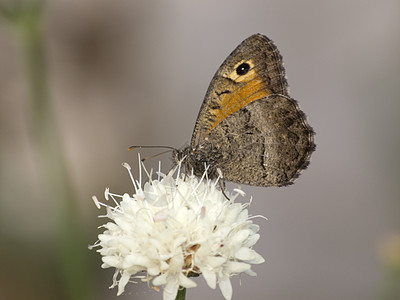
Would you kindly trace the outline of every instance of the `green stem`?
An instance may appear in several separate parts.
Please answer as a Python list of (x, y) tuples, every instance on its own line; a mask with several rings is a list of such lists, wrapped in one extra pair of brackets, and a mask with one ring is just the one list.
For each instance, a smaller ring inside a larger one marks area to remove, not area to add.
[[(57, 237), (55, 254), (59, 260), (60, 273), (66, 290), (60, 293), (66, 295), (66, 299), (77, 300), (92, 298), (91, 286), (86, 244), (78, 218), (78, 210), (75, 200), (76, 199), (69, 176), (62, 145), (59, 138), (60, 136), (49, 96), (48, 80), (44, 42), (42, 27), (44, 1), (29, 1), (16, 4), (6, 15), (13, 25), (17, 28), (26, 64), (27, 78), (30, 89), (30, 118), (31, 123), (30, 130), (32, 141), (36, 148), (36, 152), (41, 181), (41, 189), (48, 202), (53, 204), (53, 213), (57, 222)], [(0, 12), (4, 15), (6, 10), (2, 6)]]
[(186, 288), (179, 287), (181, 288), (178, 289), (178, 293), (175, 300), (185, 300), (186, 292)]

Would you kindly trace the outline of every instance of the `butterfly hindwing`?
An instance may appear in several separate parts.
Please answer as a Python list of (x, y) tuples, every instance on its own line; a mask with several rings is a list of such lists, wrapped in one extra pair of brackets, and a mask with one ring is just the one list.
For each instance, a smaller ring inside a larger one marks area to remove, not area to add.
[(219, 159), (214, 163), (214, 167), (221, 169), (223, 175), (226, 180), (239, 183), (261, 186), (281, 186), (290, 184), (309, 163), (310, 155), (314, 148), (313, 131), (306, 122), (305, 116), (298, 108), (296, 101), (286, 96), (272, 95), (251, 103), (229, 116), (210, 132), (207, 140), (202, 145), (203, 149), (213, 148)]

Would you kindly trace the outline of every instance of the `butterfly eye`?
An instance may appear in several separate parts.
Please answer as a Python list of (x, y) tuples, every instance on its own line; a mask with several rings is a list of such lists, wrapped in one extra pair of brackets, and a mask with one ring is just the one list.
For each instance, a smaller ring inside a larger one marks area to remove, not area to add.
[(243, 63), (239, 65), (236, 69), (236, 73), (241, 76), (242, 75), (243, 75), (247, 74), (250, 69), (250, 65), (247, 63)]

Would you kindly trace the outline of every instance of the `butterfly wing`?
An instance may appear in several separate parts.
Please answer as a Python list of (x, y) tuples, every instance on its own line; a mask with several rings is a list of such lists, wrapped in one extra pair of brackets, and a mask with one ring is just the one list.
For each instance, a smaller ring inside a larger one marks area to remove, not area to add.
[(211, 165), (213, 169), (221, 169), (225, 179), (234, 182), (260, 186), (280, 186), (290, 184), (309, 163), (310, 156), (315, 147), (313, 140), (314, 132), (307, 122), (304, 114), (298, 107), (297, 102), (289, 97), (288, 87), (282, 62), (282, 58), (273, 42), (261, 34), (256, 34), (243, 41), (228, 57), (218, 70), (210, 84), (197, 119), (191, 143), (192, 154), (189, 159), (192, 165), (196, 165), (195, 169), (200, 169), (204, 162)]
[(258, 186), (282, 186), (290, 184), (298, 177), (301, 170), (308, 166), (311, 154), (315, 147), (313, 140), (314, 133), (311, 127), (307, 124), (305, 116), (299, 109), (296, 101), (286, 96), (276, 95), (271, 95), (255, 101), (230, 115), (218, 124), (210, 133), (200, 148), (217, 148), (216, 153), (220, 154), (218, 160), (214, 162), (214, 167), (221, 169), (224, 178), (229, 181)]
[(202, 143), (213, 129), (223, 120), (231, 114), (252, 102), (272, 94), (289, 95), (287, 83), (280, 53), (272, 41), (265, 36), (260, 34), (255, 34), (245, 40), (230, 54), (217, 71), (210, 84), (198, 116), (191, 141), (191, 145), (193, 148)]

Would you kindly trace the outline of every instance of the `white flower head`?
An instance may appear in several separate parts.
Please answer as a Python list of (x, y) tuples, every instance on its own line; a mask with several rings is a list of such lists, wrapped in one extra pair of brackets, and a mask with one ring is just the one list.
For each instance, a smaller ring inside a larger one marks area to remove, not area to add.
[[(103, 226), (106, 230), (98, 236), (100, 240), (92, 247), (98, 247), (98, 251), (102, 256), (103, 268), (114, 267), (115, 271), (112, 287), (118, 286), (118, 295), (122, 294), (127, 283), (135, 278), (152, 283), (155, 286), (163, 286), (163, 300), (174, 300), (180, 287), (191, 288), (197, 285), (190, 277), (203, 274), (208, 286), (215, 290), (217, 283), (225, 299), (231, 299), (232, 295), (230, 276), (244, 272), (252, 276), (256, 275), (251, 269), (251, 264), (259, 264), (265, 261), (252, 247), (259, 240), (258, 227), (249, 218), (247, 208), (248, 204), (235, 203), (236, 197), (245, 193), (236, 188), (234, 194), (224, 191), (228, 195), (229, 201), (217, 186), (217, 181), (210, 181), (205, 173), (202, 178), (180, 174), (180, 165), (166, 176), (159, 171), (157, 180), (152, 180), (148, 173), (149, 181), (142, 186), (142, 166), (141, 164), (139, 181), (133, 179), (129, 164), (122, 164), (127, 168), (136, 192), (131, 196), (127, 193), (122, 196), (110, 193), (106, 188), (105, 196), (106, 200), (111, 198), (115, 203), (111, 206), (99, 202), (96, 197), (92, 197), (97, 207), (106, 206), (107, 210), (106, 217), (112, 220)], [(146, 276), (136, 275), (141, 272), (146, 272)]]

